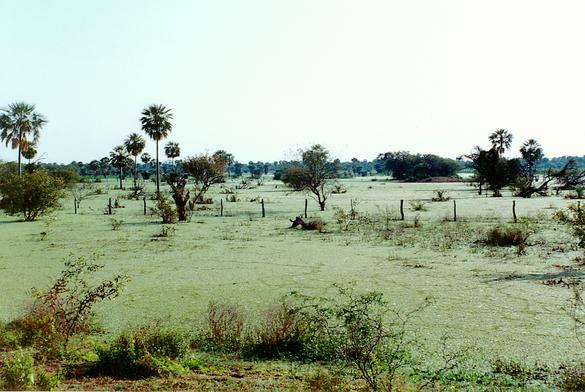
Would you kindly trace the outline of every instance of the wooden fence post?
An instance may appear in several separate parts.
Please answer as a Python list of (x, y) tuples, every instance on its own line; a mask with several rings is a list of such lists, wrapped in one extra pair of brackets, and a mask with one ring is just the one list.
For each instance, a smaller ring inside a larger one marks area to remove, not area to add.
[(458, 221), (457, 220), (457, 211), (456, 200), (453, 200), (453, 214), (454, 222)]
[(77, 214), (77, 200), (75, 196), (74, 199), (74, 213)]
[(305, 199), (304, 212), (304, 217), (306, 220), (307, 216), (308, 201), (309, 200)]
[(264, 201), (265, 200), (261, 199), (262, 212), (262, 216), (264, 219), (265, 215), (265, 208)]
[(147, 213), (147, 207), (146, 200), (146, 196), (144, 196), (143, 199), (143, 210), (145, 216)]
[(220, 216), (223, 217), (223, 199), (220, 199)]
[(108, 209), (108, 215), (112, 215), (112, 200), (113, 199), (109, 198)]
[(400, 200), (400, 208), (401, 220), (404, 221), (404, 212), (403, 208), (404, 200)]
[(516, 206), (516, 202), (514, 199), (512, 208), (514, 223), (517, 223)]

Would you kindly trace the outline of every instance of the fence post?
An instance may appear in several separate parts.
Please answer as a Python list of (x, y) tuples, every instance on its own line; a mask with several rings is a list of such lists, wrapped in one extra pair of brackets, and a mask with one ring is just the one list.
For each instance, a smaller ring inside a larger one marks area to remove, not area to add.
[(147, 213), (146, 197), (145, 195), (143, 198), (143, 210), (145, 216)]
[(308, 201), (309, 200), (305, 199), (304, 212), (304, 217), (306, 220), (307, 216)]
[(264, 201), (265, 200), (261, 199), (262, 212), (262, 216), (264, 219), (265, 215), (265, 208)]
[(512, 208), (514, 223), (517, 223), (516, 206), (516, 202), (514, 199)]
[(109, 198), (108, 209), (108, 214), (111, 215), (112, 215), (112, 200), (113, 199)]
[(220, 199), (220, 216), (223, 217), (223, 199)]
[(77, 214), (77, 200), (75, 196), (74, 199), (74, 213)]
[(453, 212), (454, 222), (458, 221), (457, 220), (457, 211), (456, 200), (453, 200), (453, 210), (454, 208)]
[(403, 208), (404, 200), (400, 200), (400, 208), (401, 220), (404, 221), (404, 212)]

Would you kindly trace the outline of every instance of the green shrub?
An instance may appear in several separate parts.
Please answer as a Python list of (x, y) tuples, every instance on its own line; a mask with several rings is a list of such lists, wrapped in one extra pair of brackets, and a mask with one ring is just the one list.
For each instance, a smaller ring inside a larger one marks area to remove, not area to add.
[(484, 241), (485, 245), (506, 247), (509, 246), (525, 246), (529, 235), (527, 231), (520, 228), (512, 227), (503, 227), (497, 226), (487, 231)]
[(8, 176), (0, 185), (0, 208), (10, 215), (23, 214), (25, 221), (33, 221), (39, 216), (48, 213), (60, 206), (59, 199), (64, 196), (63, 187), (63, 183), (61, 179), (49, 176), (45, 171), (39, 170), (32, 173), (25, 173), (21, 176)]
[(171, 204), (167, 198), (161, 195), (156, 201), (155, 207), (151, 209), (153, 213), (159, 216), (162, 220), (162, 224), (172, 224), (177, 222), (177, 212), (175, 208)]
[(61, 169), (50, 172), (51, 177), (58, 179), (64, 184), (64, 186), (69, 188), (73, 187), (80, 182), (80, 177), (79, 173), (73, 170), (69, 169)]
[(284, 301), (283, 303), (267, 310), (258, 324), (249, 333), (242, 348), (243, 354), (246, 357), (267, 359), (274, 358), (282, 358), (311, 359), (315, 357), (312, 352), (317, 345), (315, 340), (316, 336), (312, 328), (312, 319), (306, 314), (302, 312), (300, 308), (294, 306)]
[(571, 228), (573, 236), (577, 238), (580, 247), (585, 251), (585, 206), (582, 207), (578, 204), (570, 204), (566, 210), (558, 210), (555, 214), (555, 218), (560, 222), (567, 225)]
[(585, 391), (585, 364), (581, 364), (577, 366), (569, 367), (562, 372), (559, 382), (559, 388), (564, 391)]
[(6, 390), (15, 390), (26, 389), (34, 385), (35, 381), (34, 374), (34, 360), (31, 354), (20, 350), (15, 352), (6, 360), (4, 362), (0, 368), (0, 379), (2, 382), (2, 388)]
[(182, 359), (188, 351), (188, 339), (184, 334), (176, 330), (164, 329), (154, 325), (146, 325), (123, 332), (115, 340), (104, 346), (96, 346), (96, 352), (98, 359), (92, 369), (94, 373), (122, 378), (142, 378), (152, 376), (161, 376), (180, 373), (185, 369), (176, 361)]
[(18, 335), (13, 330), (6, 328), (5, 324), (0, 322), (0, 350), (10, 350), (14, 349), (18, 347), (19, 339)]

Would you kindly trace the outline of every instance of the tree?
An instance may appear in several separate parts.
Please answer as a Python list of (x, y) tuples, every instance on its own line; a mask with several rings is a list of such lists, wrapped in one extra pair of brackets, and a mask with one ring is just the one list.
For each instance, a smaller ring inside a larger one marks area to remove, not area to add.
[(306, 191), (312, 194), (312, 196), (318, 203), (321, 211), (325, 211), (325, 204), (332, 191), (331, 185), (332, 179), (336, 178), (337, 168), (339, 161), (331, 161), (328, 151), (321, 144), (316, 144), (305, 150), (300, 150), (302, 160), (300, 165), (295, 165), (288, 168), (282, 173), (281, 180), (287, 185), (298, 191)]
[(180, 173), (172, 172), (165, 176), (167, 184), (171, 187), (172, 197), (175, 203), (176, 207), (176, 211), (179, 221), (186, 221), (188, 217), (189, 209), (189, 204), (190, 192), (186, 188), (188, 177), (187, 173)]
[(181, 170), (185, 173), (193, 177), (195, 184), (194, 190), (195, 194), (193, 199), (195, 203), (199, 203), (203, 202), (205, 194), (213, 184), (224, 182), (224, 171), (227, 163), (220, 157), (204, 155), (199, 156), (191, 157), (186, 158), (181, 164)]
[(165, 145), (164, 150), (166, 155), (172, 162), (172, 166), (174, 172), (174, 159), (180, 156), (180, 148), (178, 143), (174, 142), (169, 142)]
[(508, 149), (510, 148), (513, 139), (513, 135), (508, 131), (504, 129), (499, 129), (491, 134), (489, 137), (489, 141), (491, 142), (492, 146), (495, 150), (500, 156)]
[(120, 189), (123, 189), (123, 182), (122, 184), (123, 176), (123, 169), (131, 166), (132, 162), (128, 155), (126, 148), (122, 145), (117, 145), (110, 153), (110, 164), (114, 167), (119, 169), (119, 175)]
[(159, 156), (159, 141), (167, 137), (172, 130), (172, 125), (170, 121), (173, 117), (171, 110), (162, 105), (158, 105), (154, 104), (143, 110), (141, 119), (142, 129), (146, 134), (156, 142), (156, 173), (157, 195), (160, 195), (160, 179)]
[[(433, 177), (450, 177), (455, 175), (460, 168), (459, 164), (455, 160), (444, 158), (431, 154), (419, 154), (413, 155), (406, 151), (397, 151), (378, 155), (378, 159), (384, 159), (385, 163), (385, 170), (392, 172), (393, 177), (398, 180), (415, 181)], [(353, 163), (360, 164), (357, 160)]]
[(31, 164), (31, 160), (36, 156), (38, 152), (33, 144), (29, 144), (28, 148), (25, 150), (23, 150), (21, 154), (23, 158), (27, 159), (29, 165)]
[(22, 175), (21, 153), (29, 148), (29, 144), (37, 144), (39, 138), (40, 130), (47, 122), (46, 118), (35, 111), (35, 105), (28, 104), (23, 102), (17, 102), (9, 105), (7, 108), (0, 109), (0, 139), (7, 146), (11, 144), (12, 149), (18, 149), (18, 176)]
[(110, 162), (110, 158), (106, 157), (104, 157), (100, 159), (100, 171), (104, 178), (107, 178), (107, 176), (110, 172), (110, 166), (111, 166)]
[(527, 198), (531, 197), (533, 193), (546, 194), (548, 184), (547, 179), (538, 187), (535, 186), (535, 179), (536, 165), (544, 156), (542, 148), (538, 142), (534, 139), (530, 139), (524, 143), (520, 149), (520, 152), (523, 160), (522, 167), (522, 174), (518, 179), (515, 185), (516, 191), (516, 195)]
[(125, 147), (127, 152), (134, 157), (134, 171), (133, 175), (134, 179), (134, 189), (137, 190), (137, 156), (141, 153), (145, 146), (145, 142), (141, 135), (132, 132), (124, 142)]
[(229, 171), (229, 167), (234, 164), (234, 155), (224, 150), (217, 150), (212, 156), (216, 159), (222, 159), (225, 163), (226, 161), (226, 169), (229, 177), (230, 173)]
[(33, 221), (39, 216), (54, 210), (60, 206), (59, 199), (64, 196), (63, 183), (61, 179), (57, 177), (48, 175), (46, 171), (42, 170), (37, 170), (31, 173), (25, 173), (18, 176), (13, 175), (3, 180), (0, 189), (0, 208), (9, 214), (13, 215), (22, 213), (24, 217), (25, 221)]

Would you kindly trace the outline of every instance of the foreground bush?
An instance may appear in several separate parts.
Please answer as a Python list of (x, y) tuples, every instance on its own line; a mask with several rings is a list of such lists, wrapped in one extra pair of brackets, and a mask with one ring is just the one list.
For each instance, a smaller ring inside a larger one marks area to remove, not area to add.
[(62, 377), (61, 371), (57, 371), (51, 374), (46, 372), (41, 368), (34, 367), (34, 359), (31, 354), (21, 350), (17, 350), (9, 355), (0, 362), (0, 387), (4, 390), (22, 390), (34, 388), (41, 390), (52, 390), (58, 387)]
[(161, 328), (155, 325), (146, 325), (123, 332), (113, 341), (107, 345), (96, 347), (97, 361), (92, 368), (93, 373), (121, 378), (143, 378), (151, 376), (162, 376), (180, 373), (184, 370), (180, 363), (176, 362), (185, 356), (189, 348), (187, 337), (179, 331)]
[(23, 346), (32, 346), (40, 350), (39, 354), (49, 357), (58, 356), (66, 347), (70, 339), (74, 336), (91, 332), (94, 305), (101, 301), (116, 298), (128, 279), (122, 275), (117, 275), (108, 280), (104, 280), (97, 284), (91, 284), (90, 279), (91, 275), (103, 267), (83, 257), (69, 259), (65, 261), (65, 267), (60, 276), (48, 290), (35, 290), (33, 302), (29, 305), (22, 316), (12, 321), (9, 326), (18, 338), (19, 344)]
[(10, 215), (23, 214), (25, 221), (34, 221), (37, 217), (52, 211), (60, 206), (59, 199), (64, 196), (63, 186), (63, 181), (56, 177), (51, 177), (44, 170), (39, 170), (32, 173), (25, 173), (21, 176), (8, 176), (0, 185), (0, 208)]

